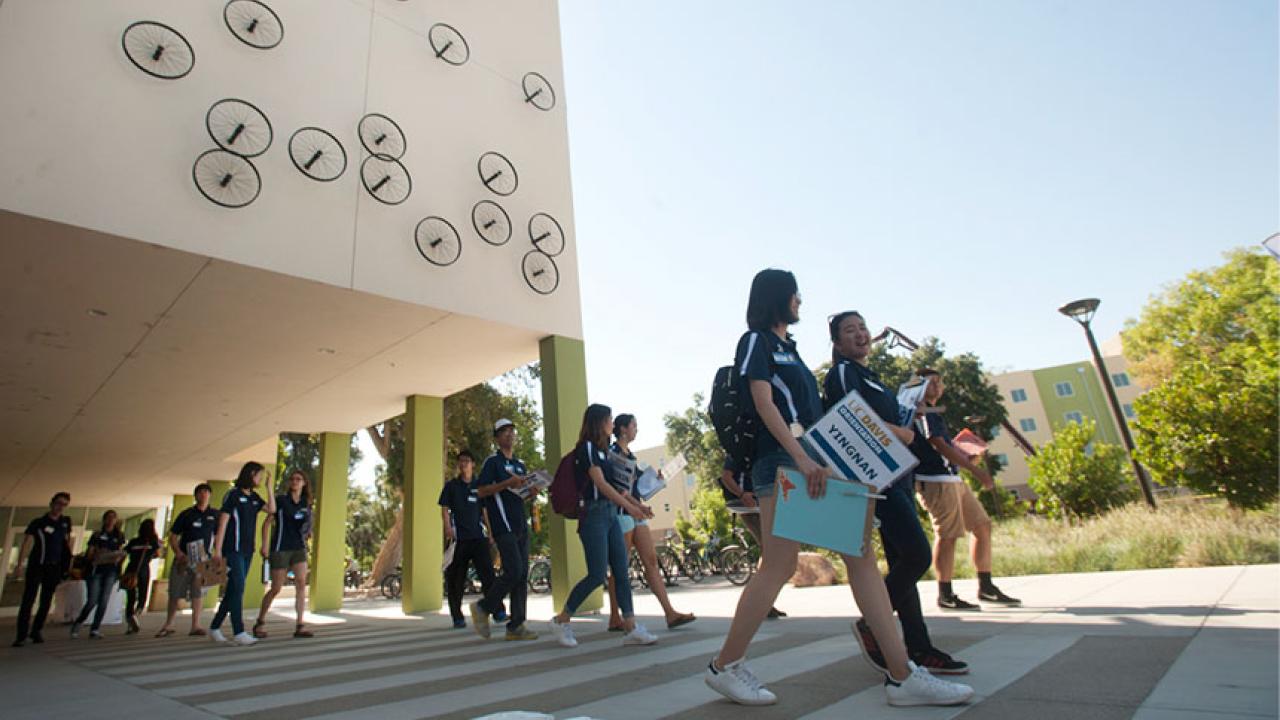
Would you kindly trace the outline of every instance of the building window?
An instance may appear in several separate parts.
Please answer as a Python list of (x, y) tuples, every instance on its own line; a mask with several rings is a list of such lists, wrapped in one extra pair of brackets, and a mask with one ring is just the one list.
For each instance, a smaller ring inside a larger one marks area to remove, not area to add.
[(1058, 397), (1069, 397), (1074, 395), (1074, 389), (1072, 384), (1069, 380), (1062, 382), (1055, 383), (1055, 392)]
[(1126, 404), (1128, 403), (1122, 405), (1123, 412), (1126, 418), (1131, 419), (1136, 418), (1136, 412), (1132, 404)]
[(990, 430), (990, 436), (993, 440), (998, 437), (1001, 431), (1001, 427), (999, 425), (993, 426)]
[(1131, 384), (1130, 379), (1126, 372), (1122, 372), (1118, 373), (1112, 373), (1111, 378), (1114, 386), (1118, 388), (1121, 387), (1126, 387)]
[(1027, 399), (1027, 395), (1025, 389), (1012, 389), (1011, 396), (1012, 401), (1016, 403), (1025, 402)]
[(692, 489), (695, 485), (696, 478), (692, 475), (686, 476), (686, 486)]
[(1001, 468), (1005, 468), (1009, 466), (1008, 458), (1008, 454), (996, 454), (994, 458)]
[(1035, 432), (1037, 429), (1036, 421), (1032, 418), (1023, 418), (1019, 420), (1019, 425), (1022, 432)]
[(1083, 422), (1083, 417), (1081, 413), (1077, 411), (1069, 411), (1064, 414), (1065, 419), (1069, 422), (1079, 424)]
[(670, 513), (671, 512), (669, 503), (664, 503), (664, 512)]

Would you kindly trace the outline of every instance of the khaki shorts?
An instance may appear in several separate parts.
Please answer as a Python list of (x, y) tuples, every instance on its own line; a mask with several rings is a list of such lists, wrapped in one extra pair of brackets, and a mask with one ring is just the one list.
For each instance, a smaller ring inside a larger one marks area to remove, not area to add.
[(932, 519), (935, 538), (946, 539), (958, 539), (984, 525), (990, 525), (991, 521), (982, 505), (967, 484), (963, 482), (918, 482), (917, 487), (921, 498)]
[(269, 553), (269, 564), (272, 571), (289, 569), (296, 565), (308, 562), (307, 551), (303, 549), (286, 550)]
[(168, 589), (170, 599), (177, 599), (192, 600), (205, 594), (209, 588), (202, 588), (193, 569), (185, 563), (173, 563), (170, 575)]

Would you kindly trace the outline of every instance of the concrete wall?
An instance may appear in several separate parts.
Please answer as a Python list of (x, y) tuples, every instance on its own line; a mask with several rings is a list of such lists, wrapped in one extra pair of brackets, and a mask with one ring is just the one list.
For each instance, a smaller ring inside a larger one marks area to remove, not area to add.
[[(688, 517), (693, 497), (695, 481), (692, 475), (682, 472), (668, 479), (668, 486), (648, 501), (649, 506), (654, 510), (654, 516), (649, 522), (651, 530), (659, 541), (666, 530), (673, 529), (677, 515), (682, 512)], [(670, 456), (664, 445), (642, 450), (635, 451), (638, 459), (642, 462), (660, 468)]]
[[(273, 50), (254, 50), (233, 37), (223, 22), (221, 2), (158, 2), (154, 0), (6, 0), (0, 7), (0, 106), (1, 208), (343, 287), (571, 337), (582, 337), (557, 6), (554, 0), (448, 2), (444, 0), (267, 0), (284, 22), (284, 40)], [(262, 193), (250, 206), (234, 210), (215, 206), (199, 194), (192, 181), (192, 163), (213, 144), (205, 129), (205, 113), (214, 102), (233, 96), (261, 107), (274, 126), (274, 142), (265, 154), (253, 159), (262, 177)], [(413, 193), (401, 206), (387, 206), (371, 198), (360, 185), (359, 166), (366, 155), (357, 137), (357, 123), (368, 112), (381, 112), (397, 120), (408, 138), (404, 163), (413, 177)], [(195, 48), (195, 69), (181, 80), (160, 80), (143, 74), (128, 61), (121, 48), (121, 32), (135, 20), (157, 20), (178, 29)], [(538, 210), (558, 218), (569, 241), (559, 264), (562, 285), (552, 296), (535, 295), (522, 280), (520, 259), (531, 246), (524, 226)], [(290, 135), (302, 126), (318, 126), (338, 136), (348, 155), (347, 171), (331, 184), (307, 179), (292, 166), (287, 147)], [(442, 215), (458, 229), (464, 246), (457, 264), (441, 269), (421, 259), (413, 242), (414, 226), (424, 215)], [(501, 248), (485, 244), (472, 229), (470, 209), (479, 199), (494, 199), (506, 209), (514, 227), (512, 240)], [(510, 197), (496, 197), (479, 182), (476, 159), (490, 149), (507, 155), (520, 173), (519, 189)], [(471, 48), (471, 60), (457, 68), (434, 58), (425, 35), (434, 22), (448, 22), (464, 34)], [(554, 84), (559, 105), (544, 113), (526, 105), (519, 81), (527, 71), (538, 71)]]

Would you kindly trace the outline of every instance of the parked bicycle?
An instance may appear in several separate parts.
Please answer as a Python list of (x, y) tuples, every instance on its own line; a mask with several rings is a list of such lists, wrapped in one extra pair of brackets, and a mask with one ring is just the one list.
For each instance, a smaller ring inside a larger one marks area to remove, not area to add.
[(380, 591), (385, 598), (394, 600), (401, 598), (403, 587), (403, 578), (402, 567), (398, 566), (395, 569), (384, 576), (380, 583)]

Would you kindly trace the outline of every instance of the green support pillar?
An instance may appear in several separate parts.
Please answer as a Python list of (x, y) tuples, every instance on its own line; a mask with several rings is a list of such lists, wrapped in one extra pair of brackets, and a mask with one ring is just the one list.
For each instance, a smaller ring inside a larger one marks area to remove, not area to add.
[(431, 612), (441, 609), (443, 600), (442, 564), (443, 540), (442, 516), (437, 502), (443, 485), (445, 436), (444, 438), (443, 398), (413, 395), (406, 401), (403, 506), (403, 583), (402, 608), (405, 613)]
[(347, 433), (324, 432), (320, 434), (320, 466), (316, 483), (316, 494), (313, 516), (312, 538), (314, 559), (311, 566), (309, 601), (312, 612), (341, 610), (343, 598), (346, 545), (346, 514), (351, 435)]
[(178, 514), (190, 507), (194, 506), (195, 502), (191, 494), (173, 495), (169, 523), (170, 527), (161, 528), (157, 526), (157, 531), (166, 547), (161, 573), (160, 577), (167, 580), (170, 576), (173, 553), (168, 547), (169, 530)]
[[(548, 468), (555, 469), (562, 457), (572, 451), (576, 443), (582, 416), (587, 406), (587, 392), (584, 345), (583, 341), (559, 336), (547, 336), (540, 341), (545, 452)], [(544, 519), (548, 523), (552, 576), (553, 602), (556, 611), (562, 608), (573, 585), (586, 575), (586, 562), (576, 531), (577, 523), (552, 512), (547, 512)], [(602, 591), (596, 591), (583, 604), (579, 611), (593, 611), (602, 608)]]

